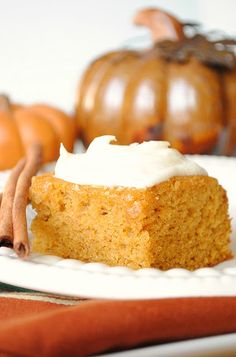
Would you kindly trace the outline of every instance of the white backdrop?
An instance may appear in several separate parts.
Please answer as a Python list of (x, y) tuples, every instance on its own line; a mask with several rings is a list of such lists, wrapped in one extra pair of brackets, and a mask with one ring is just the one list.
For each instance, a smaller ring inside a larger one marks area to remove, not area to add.
[(57, 105), (69, 111), (73, 110), (76, 88), (79, 77), (85, 65), (93, 58), (105, 51), (122, 46), (129, 40), (138, 36), (148, 39), (148, 31), (141, 28), (135, 28), (132, 24), (132, 18), (136, 10), (144, 7), (159, 6), (171, 11), (183, 19), (201, 21), (209, 28), (217, 27), (234, 34), (236, 33), (235, 15), (236, 11), (236, 0), (230, 0), (125, 0), (0, 0), (0, 41), (1, 45), (0, 64), (0, 92), (9, 93), (14, 100), (26, 103), (35, 102), (46, 102)]

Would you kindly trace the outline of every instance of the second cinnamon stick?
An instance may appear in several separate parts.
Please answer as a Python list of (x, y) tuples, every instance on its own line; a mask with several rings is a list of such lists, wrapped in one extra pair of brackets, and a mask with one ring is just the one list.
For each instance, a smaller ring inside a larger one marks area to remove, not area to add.
[(14, 197), (18, 178), (25, 165), (26, 160), (22, 158), (12, 170), (5, 186), (4, 190), (2, 194), (2, 199), (0, 211), (0, 246), (4, 246), (11, 247), (13, 246), (13, 230), (12, 213)]
[(35, 144), (28, 150), (26, 163), (19, 177), (17, 182), (14, 200), (12, 212), (13, 228), (13, 237), (14, 235), (13, 245), (14, 249), (18, 256), (24, 258), (28, 256), (30, 248), (29, 245), (27, 228), (26, 209), (28, 201), (28, 196), (29, 188), (31, 184), (31, 179), (37, 172), (41, 164), (42, 156), (42, 149), (40, 145)]

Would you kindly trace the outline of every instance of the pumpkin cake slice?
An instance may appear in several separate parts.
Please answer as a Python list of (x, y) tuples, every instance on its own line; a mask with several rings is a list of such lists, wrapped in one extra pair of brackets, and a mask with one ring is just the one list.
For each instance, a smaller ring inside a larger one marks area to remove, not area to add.
[(114, 266), (119, 265), (133, 268), (156, 267), (164, 270), (178, 267), (193, 270), (200, 267), (212, 266), (233, 256), (229, 247), (230, 224), (226, 192), (214, 178), (208, 176), (205, 170), (187, 159), (176, 150), (170, 148), (167, 142), (148, 142), (123, 146), (109, 144), (115, 137), (105, 136), (94, 140), (85, 154), (69, 154), (63, 148), (55, 169), (55, 175), (50, 174), (34, 177), (30, 191), (31, 202), (37, 213), (31, 227), (34, 237), (32, 247), (33, 251), (81, 260), (85, 262), (101, 262)]

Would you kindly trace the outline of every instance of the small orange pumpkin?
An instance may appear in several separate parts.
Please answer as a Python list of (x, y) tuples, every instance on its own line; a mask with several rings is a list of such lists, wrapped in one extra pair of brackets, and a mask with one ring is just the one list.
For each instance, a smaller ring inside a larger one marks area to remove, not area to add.
[(34, 143), (38, 143), (42, 146), (44, 163), (57, 159), (59, 152), (59, 147), (61, 142), (63, 143), (67, 150), (72, 151), (75, 138), (75, 128), (73, 120), (62, 111), (48, 105), (40, 104), (29, 106), (15, 105), (10, 103), (6, 96), (0, 96), (0, 170), (4, 170), (9, 169), (14, 166), (17, 162), (25, 153), (28, 147)]

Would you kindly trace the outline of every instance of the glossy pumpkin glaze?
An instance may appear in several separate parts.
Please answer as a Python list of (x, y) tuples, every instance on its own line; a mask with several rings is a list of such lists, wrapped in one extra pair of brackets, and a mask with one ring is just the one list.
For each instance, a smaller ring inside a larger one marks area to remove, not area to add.
[[(76, 111), (77, 122), (80, 134), (86, 146), (97, 136), (107, 134), (116, 135), (120, 144), (126, 144), (136, 141), (140, 142), (146, 140), (168, 140), (175, 147), (184, 153), (211, 153), (217, 146), (224, 130), (226, 144), (224, 148), (224, 154), (232, 154), (234, 149), (231, 142), (232, 130), (223, 129), (235, 126), (236, 118), (236, 70), (224, 70), (204, 64), (193, 56), (184, 62), (172, 61), (167, 61), (159, 56), (153, 47), (153, 50), (143, 51), (132, 51), (124, 50), (108, 53), (94, 61), (85, 72), (80, 83)], [(180, 39), (182, 35), (179, 27), (177, 35)], [(156, 37), (159, 33), (157, 28)]]
[(73, 145), (75, 137), (75, 127), (71, 118), (61, 111), (46, 105), (33, 105), (28, 107), (24, 107), (20, 105), (11, 105), (7, 103), (7, 99), (2, 98), (3, 105), (0, 108), (0, 170), (5, 170), (14, 166), (17, 162), (25, 153), (30, 145), (34, 143), (38, 143), (42, 145), (43, 153), (43, 162), (49, 162), (55, 160), (58, 156), (61, 141), (70, 152), (73, 148)]

